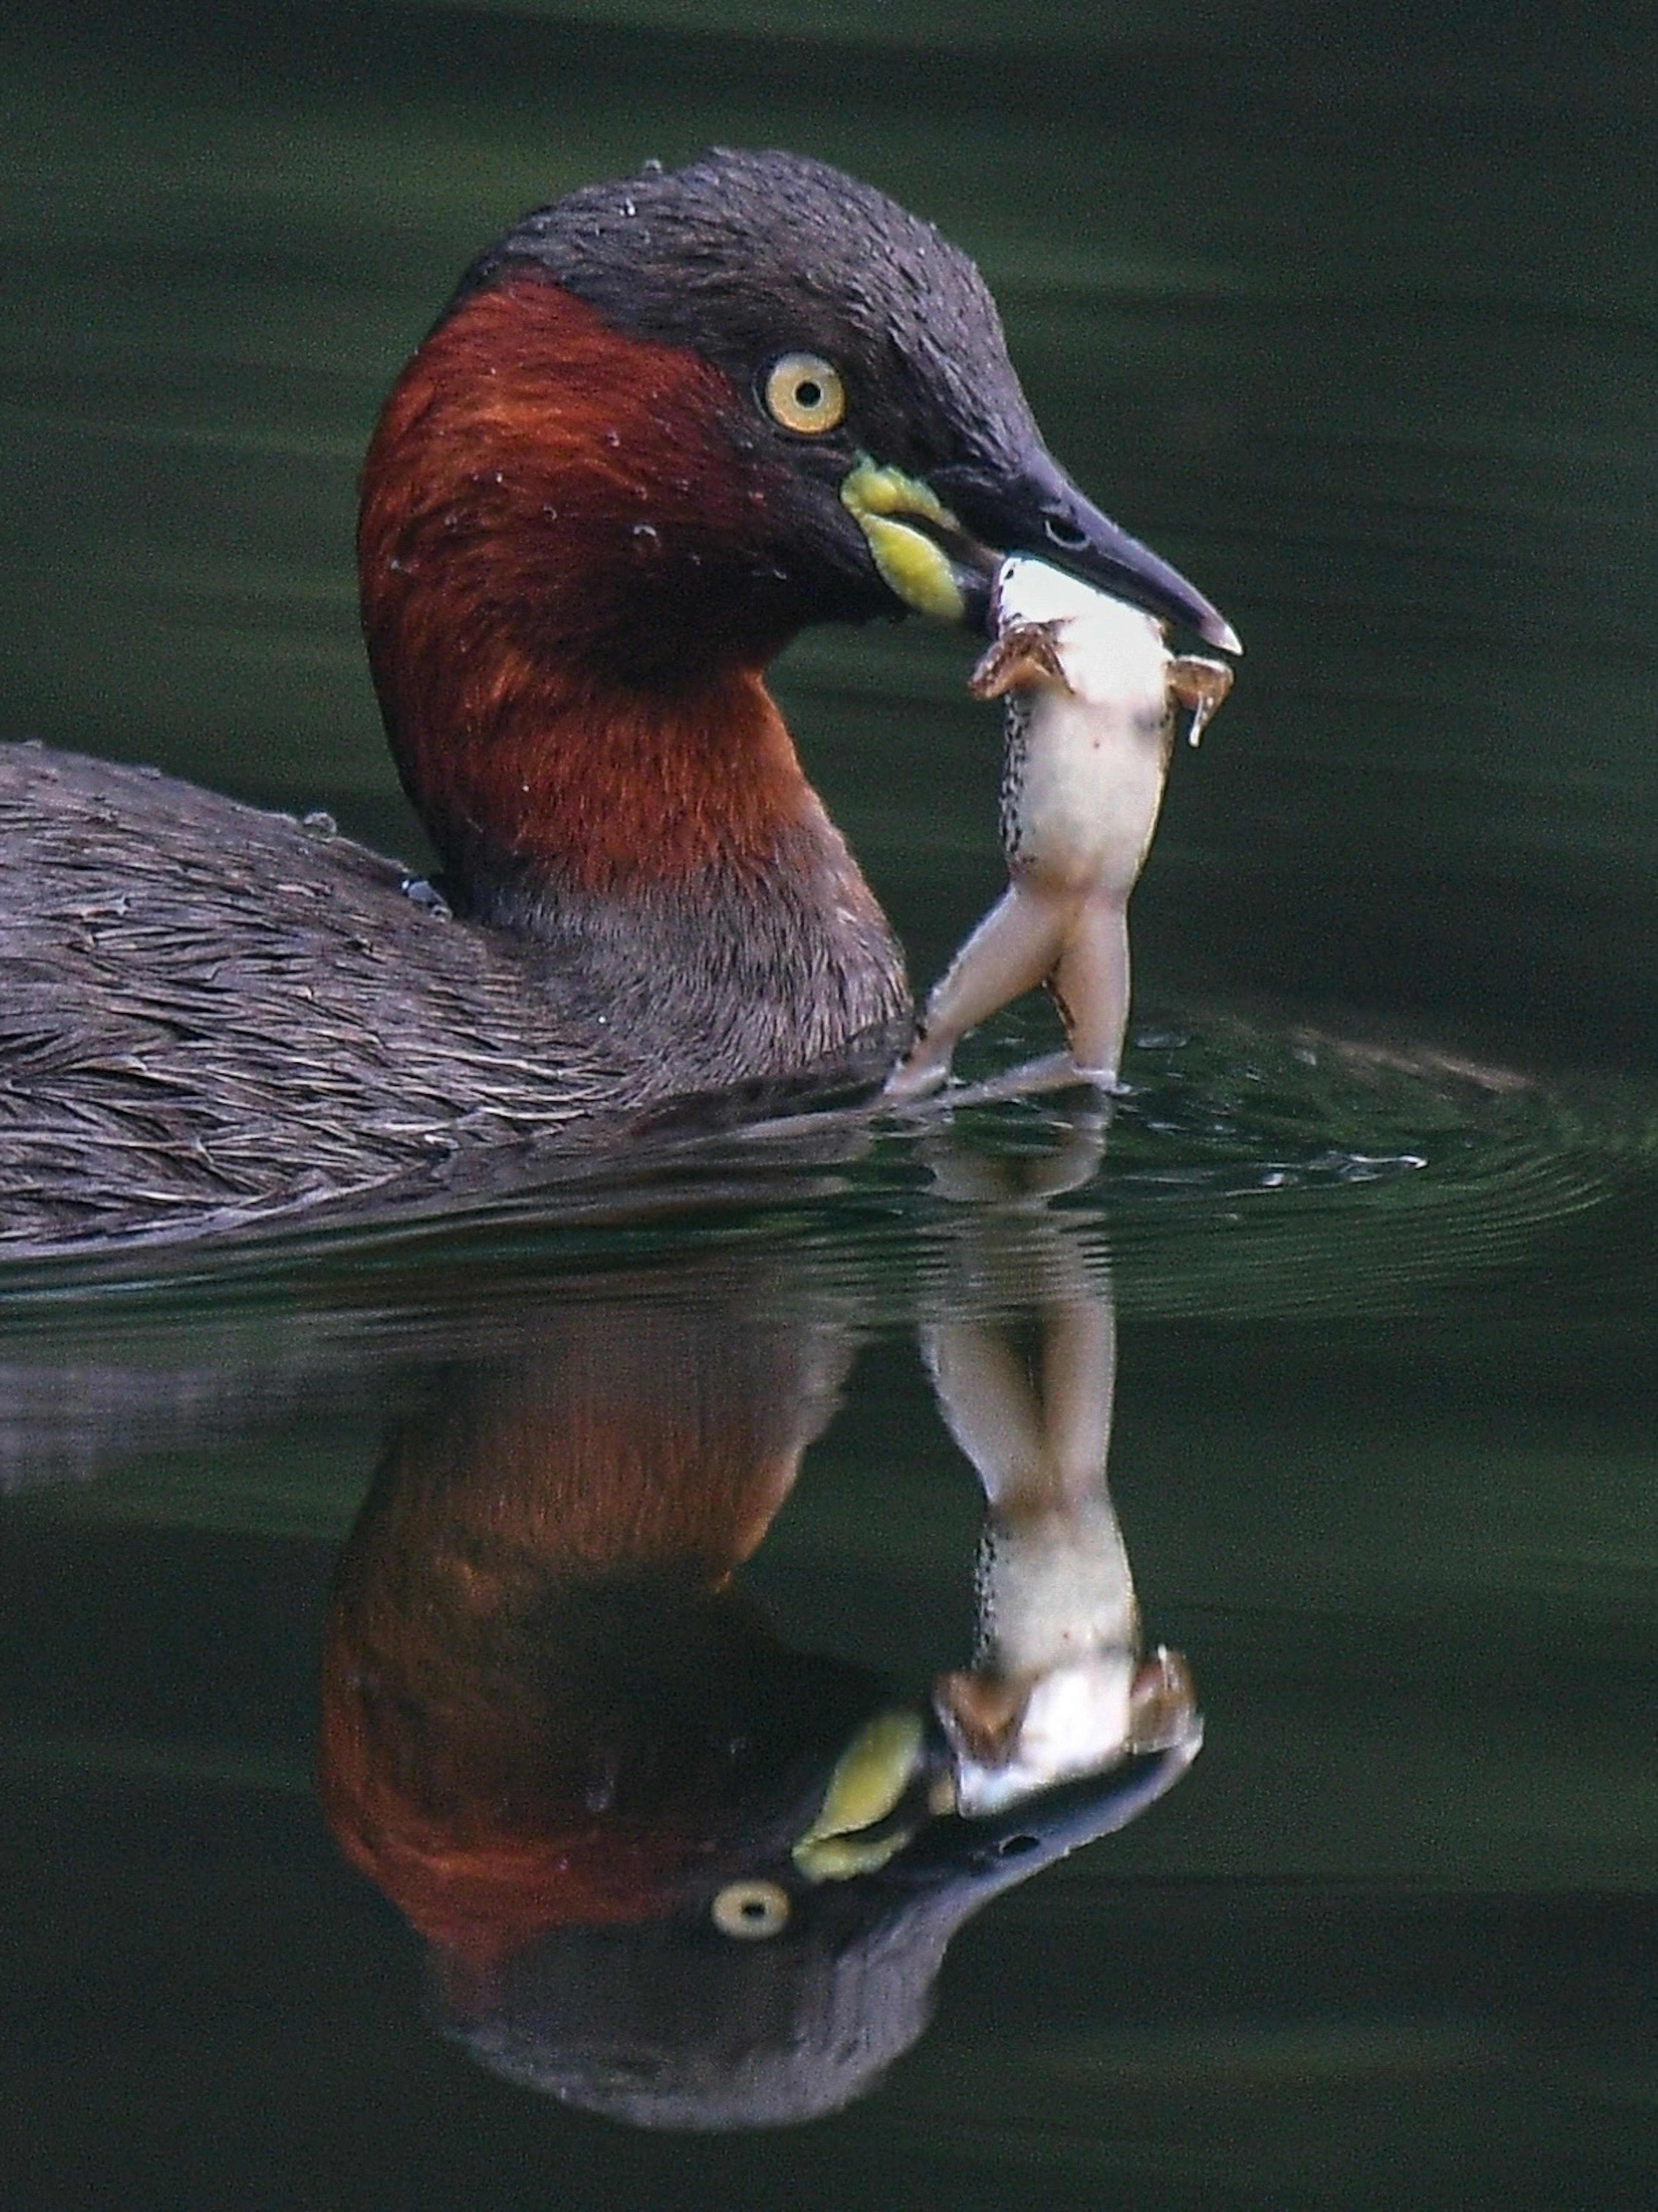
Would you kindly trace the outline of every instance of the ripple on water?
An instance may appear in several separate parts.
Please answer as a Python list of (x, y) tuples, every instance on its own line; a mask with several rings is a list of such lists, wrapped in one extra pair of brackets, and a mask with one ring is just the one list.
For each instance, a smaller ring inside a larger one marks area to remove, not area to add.
[[(1654, 1114), (1646, 1101), (1557, 1085), (1436, 1051), (1220, 1016), (1139, 1031), (1128, 1062), (1129, 1091), (1114, 1106), (1106, 1149), (1089, 1183), (1053, 1201), (1098, 1258), (1109, 1258), (1121, 1308), (1150, 1315), (1238, 1317), (1408, 1311), (1448, 1285), (1509, 1267), (1530, 1253), (1546, 1225), (1599, 1206), (1633, 1182), (1650, 1181), (1658, 1156)], [(980, 1139), (1005, 1159), (1036, 1152), (1042, 1124), (1050, 1146), (1062, 1142), (1063, 1104), (1034, 1099), (1009, 1112)]]
[[(769, 1297), (811, 1310), (829, 1297), (854, 1304), (865, 1326), (904, 1322), (920, 1308), (985, 1310), (1041, 1295), (1057, 1266), (1110, 1267), (1122, 1310), (1151, 1315), (1257, 1316), (1410, 1310), (1449, 1284), (1514, 1265), (1547, 1225), (1651, 1180), (1658, 1148), (1649, 1103), (1545, 1083), (1433, 1051), (1218, 1015), (1141, 1029), (1127, 1061), (1128, 1091), (1108, 1108), (1078, 1091), (1011, 1098), (898, 1121), (858, 1114), (799, 1118), (765, 1131), (685, 1140), (625, 1165), (507, 1162), (487, 1196), (326, 1226), (307, 1223), (186, 1248), (152, 1247), (0, 1270), (0, 1304), (14, 1329), (114, 1298), (120, 1310), (282, 1304), (382, 1326), (453, 1303), (509, 1302), (526, 1286), (680, 1265), (694, 1296), (697, 1261), (766, 1251), (788, 1264), (768, 1273)], [(965, 1074), (1014, 1066), (1036, 1044), (1032, 1017), (1015, 1012), (969, 1048)]]

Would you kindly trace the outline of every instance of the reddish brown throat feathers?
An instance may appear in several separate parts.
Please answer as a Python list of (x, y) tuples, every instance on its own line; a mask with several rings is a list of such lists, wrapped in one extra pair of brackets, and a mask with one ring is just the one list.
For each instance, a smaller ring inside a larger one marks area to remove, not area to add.
[(653, 884), (687, 884), (712, 868), (750, 878), (773, 864), (789, 832), (823, 817), (759, 672), (790, 635), (766, 543), (777, 473), (742, 451), (738, 396), (724, 374), (688, 349), (623, 335), (558, 285), (525, 276), (471, 295), (428, 339), (393, 390), (366, 460), (359, 545), (364, 623), (373, 671), (398, 769), (467, 906), (489, 913), (508, 888), (515, 903), (543, 889), (623, 896)]

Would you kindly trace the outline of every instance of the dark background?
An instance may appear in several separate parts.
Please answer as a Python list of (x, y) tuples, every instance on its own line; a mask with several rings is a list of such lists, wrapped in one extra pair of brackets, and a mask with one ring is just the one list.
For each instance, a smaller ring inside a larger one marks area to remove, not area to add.
[[(656, 2140), (573, 2116), (480, 2075), (422, 2019), (418, 1942), (330, 1848), (310, 1795), (318, 1625), (333, 1559), (397, 1412), (525, 1308), (635, 1251), (623, 1232), (520, 1229), (467, 1272), (447, 1245), (243, 1259), (232, 1280), (185, 1256), (124, 1287), (72, 1273), (1, 1284), (0, 1602), (0, 2197), (21, 2212), (652, 2205), (1250, 2208), (1646, 2208), (1655, 2201), (1655, 1247), (1658, 376), (1658, 28), (1649, 9), (1082, 0), (393, 7), (15, 3), (0, 48), (5, 314), (0, 320), (0, 732), (150, 762), (260, 801), (314, 807), (415, 858), (357, 644), (350, 552), (356, 465), (381, 395), (475, 249), (525, 209), (573, 185), (719, 143), (780, 143), (840, 161), (929, 216), (981, 260), (1048, 439), (1092, 494), (1221, 605), (1248, 645), (1237, 690), (1195, 757), (1182, 752), (1135, 913), (1139, 1006), (1153, 1024), (1218, 1010), (1228, 1110), (1209, 1128), (1175, 1066), (1170, 1127), (1119, 1129), (1104, 1179), (1066, 1217), (1114, 1267), (1122, 1333), (1113, 1479), (1151, 1633), (1188, 1652), (1210, 1724), (1192, 1776), (1136, 1827), (998, 1904), (951, 1950), (936, 2029), (865, 2105), (777, 2139)], [(977, 1497), (930, 1399), (913, 1339), (940, 1285), (971, 1284), (902, 1159), (830, 1198), (655, 1232), (684, 1297), (721, 1237), (775, 1254), (802, 1306), (866, 1339), (846, 1401), (749, 1578), (786, 1636), (918, 1681), (966, 1657)], [(918, 626), (803, 639), (778, 674), (793, 725), (926, 980), (996, 889), (997, 717), (964, 699), (969, 641)], [(1298, 1073), (1284, 1012), (1561, 1073), (1540, 1092), (1388, 1097)], [(1421, 1152), (1423, 1171), (1366, 1182), (1363, 1156)]]

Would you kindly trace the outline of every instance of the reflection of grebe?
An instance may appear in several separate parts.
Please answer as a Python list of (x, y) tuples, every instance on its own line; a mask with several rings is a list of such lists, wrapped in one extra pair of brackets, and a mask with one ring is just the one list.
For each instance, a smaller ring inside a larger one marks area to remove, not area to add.
[(926, 1707), (859, 1666), (789, 1650), (732, 1587), (732, 1572), (758, 1543), (828, 1410), (847, 1353), (840, 1328), (755, 1321), (753, 1288), (700, 1303), (669, 1297), (589, 1295), (542, 1325), (508, 1364), (462, 1376), (398, 1439), (343, 1557), (325, 1641), (321, 1777), (325, 1809), (340, 1844), (428, 1941), (443, 2016), (483, 2063), (537, 2087), (652, 2125), (737, 2126), (797, 2118), (845, 2103), (919, 2034), (949, 1936), (988, 1897), (1132, 1815), (1177, 1778), (1198, 1744), (1188, 1689), (1162, 1663), (1143, 1670), (1136, 1722), (1110, 1749), (1108, 1775), (1035, 1796), (1029, 1771), (991, 1818), (963, 1820), (953, 1809), (970, 1760)]
[(325, 1666), (324, 1797), (340, 1844), (456, 1967), (487, 1968), (547, 1929), (659, 1919), (687, 1894), (710, 1906), (722, 1872), (749, 1863), (757, 1826), (805, 1825), (821, 1792), (821, 1744), (848, 1734), (881, 1697), (882, 1685), (856, 1670), (784, 1650), (731, 1587), (731, 1572), (756, 1547), (795, 1478), (801, 1452), (828, 1410), (840, 1353), (823, 1338), (732, 1324), (726, 1312), (592, 1303), (576, 1305), (507, 1370), (465, 1376), (450, 1396), (404, 1427), (345, 1549), (331, 1612)]
[(999, 549), (1047, 547), (1077, 572), (1224, 643), (1227, 627), (1199, 593), (1088, 503), (1048, 454), (1007, 358), (994, 307), (971, 263), (887, 198), (820, 165), (781, 154), (727, 154), (582, 191), (527, 217), (477, 261), (388, 400), (364, 469), (358, 562), (368, 653), (398, 769), (440, 856), (453, 921), (402, 895), (398, 869), (345, 842), (141, 773), (22, 748), (0, 747), (1, 1235), (28, 1241), (202, 1226), (426, 1175), (451, 1150), (535, 1133), (593, 1143), (641, 1105), (818, 1067), (877, 1080), (909, 1032), (901, 960), (876, 902), (805, 779), (762, 678), (768, 662), (805, 624), (920, 612), (975, 623)]

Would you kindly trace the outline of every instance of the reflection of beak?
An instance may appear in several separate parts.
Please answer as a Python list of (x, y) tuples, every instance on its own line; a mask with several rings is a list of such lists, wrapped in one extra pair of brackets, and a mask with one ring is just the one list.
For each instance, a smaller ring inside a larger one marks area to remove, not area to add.
[(1107, 1774), (1062, 1784), (991, 1816), (969, 1819), (952, 1815), (932, 1821), (871, 1881), (887, 1890), (950, 1898), (952, 1922), (1082, 1846), (1126, 1826), (1175, 1785), (1196, 1756), (1202, 1741), (1201, 1723), (1194, 1717), (1183, 1740), (1152, 1753), (1129, 1755)]
[[(452, 2026), (483, 2064), (531, 2087), (647, 2126), (709, 2129), (780, 2124), (834, 2111), (865, 2089), (922, 2031), (944, 1951), (956, 1930), (992, 1899), (1078, 1847), (1126, 1825), (1178, 1780), (1199, 1747), (1197, 1726), (1181, 1745), (1127, 1760), (1108, 1777), (1068, 1785), (992, 1819), (934, 1816), (881, 1864), (852, 1877), (811, 1882), (786, 1929), (774, 1942), (710, 1942), (705, 1915), (632, 1924), (556, 1929), (495, 1969), (485, 1987), (461, 2001), (446, 1987), (443, 2001)], [(904, 1764), (900, 1729), (893, 1726), (884, 1741), (865, 1744), (836, 1814), (872, 1810)], [(875, 1795), (856, 1802), (872, 1778), (887, 1777)], [(918, 1787), (931, 1762), (931, 1747), (908, 1786)]]
[[(1003, 1863), (1002, 1832), (1038, 1838), (1011, 1850), (1019, 1879), (1084, 1841), (1123, 1825), (1176, 1780), (1199, 1748), (1202, 1730), (1189, 1674), (1180, 1656), (1163, 1648), (1138, 1665), (1125, 1654), (1121, 1714), (1112, 1717), (1108, 1743), (1092, 1726), (1075, 1738), (1027, 1723), (1033, 1685), (1007, 1686), (969, 1674), (944, 1677), (931, 1717), (903, 1706), (878, 1712), (859, 1730), (837, 1763), (813, 1821), (792, 1847), (794, 1870), (814, 1887), (890, 1875), (908, 1889), (913, 1866), (932, 1869), (953, 1889), (958, 1844), (971, 1870), (981, 1870), (986, 1848), (994, 1866)], [(1056, 1806), (1063, 1825), (1078, 1812), (1072, 1785), (1080, 1785), (1085, 1802), (1084, 1829), (1043, 1856), (1028, 1856)], [(937, 1837), (950, 1839), (938, 1858)]]
[(1092, 504), (1045, 451), (1038, 447), (1014, 472), (993, 472), (975, 464), (953, 464), (931, 472), (928, 484), (965, 531), (1000, 554), (1023, 553), (1038, 557), (1155, 616), (1190, 629), (1212, 645), (1234, 653), (1242, 649), (1236, 634), (1216, 608), (1167, 562), (1125, 532)]

